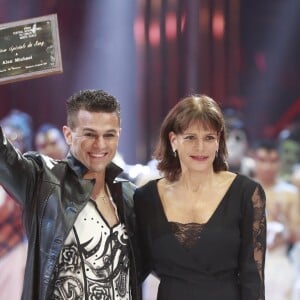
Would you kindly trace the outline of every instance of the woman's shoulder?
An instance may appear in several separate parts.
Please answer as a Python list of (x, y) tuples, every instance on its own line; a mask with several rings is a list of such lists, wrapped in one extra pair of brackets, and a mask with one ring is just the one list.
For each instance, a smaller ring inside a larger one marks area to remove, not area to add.
[(238, 185), (244, 184), (247, 185), (255, 185), (259, 184), (256, 180), (251, 177), (248, 176), (241, 173), (237, 173), (229, 171), (223, 171), (219, 173), (223, 178), (224, 181), (232, 181), (232, 182), (237, 184)]
[(253, 194), (258, 188), (258, 190), (262, 190), (262, 188), (260, 184), (253, 178), (243, 174), (239, 173), (234, 173), (229, 171), (225, 171), (223, 175), (226, 178), (231, 182), (231, 186), (232, 190), (236, 193), (240, 192), (240, 193), (248, 195), (249, 194)]
[(142, 192), (152, 190), (156, 188), (157, 184), (157, 183), (159, 179), (154, 179), (147, 181), (147, 182), (142, 185), (141, 185), (136, 188), (136, 192)]
[(237, 174), (236, 183), (236, 188), (235, 190), (237, 194), (240, 193), (240, 194), (244, 200), (244, 203), (249, 203), (253, 204), (253, 201), (260, 201), (260, 203), (264, 203), (266, 198), (264, 189), (263, 188), (260, 183), (253, 178), (246, 175), (241, 174)]
[(257, 188), (255, 187), (260, 186), (259, 182), (257, 181), (253, 178), (243, 174), (238, 173), (237, 175), (237, 179), (239, 182), (239, 183), (244, 185), (245, 186), (252, 187)]

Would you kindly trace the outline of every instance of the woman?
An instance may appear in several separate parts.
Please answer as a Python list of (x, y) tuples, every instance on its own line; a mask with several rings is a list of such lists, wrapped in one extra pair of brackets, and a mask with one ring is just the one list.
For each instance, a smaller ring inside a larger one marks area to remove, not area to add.
[(197, 299), (222, 300), (264, 300), (264, 269), (266, 238), (265, 195), (260, 185), (246, 176), (229, 172), (226, 161), (227, 153), (223, 115), (217, 103), (212, 99), (204, 95), (195, 95), (182, 100), (173, 107), (161, 125), (160, 138), (154, 155), (158, 162), (158, 168), (164, 177), (149, 182), (136, 190), (134, 197), (141, 245), (144, 255), (145, 273), (154, 271), (160, 279), (157, 300)]

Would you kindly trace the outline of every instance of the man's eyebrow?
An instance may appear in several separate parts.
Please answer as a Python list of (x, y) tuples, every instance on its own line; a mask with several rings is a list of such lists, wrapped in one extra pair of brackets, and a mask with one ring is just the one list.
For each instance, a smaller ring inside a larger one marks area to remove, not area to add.
[[(88, 128), (83, 128), (83, 132), (92, 132), (97, 133), (97, 130), (90, 128), (86, 127)], [(105, 131), (104, 134), (107, 133), (116, 133), (119, 131), (116, 129), (109, 129)]]
[(83, 128), (82, 131), (90, 131), (95, 132), (97, 131), (91, 128), (85, 127), (87, 128)]
[(119, 132), (115, 129), (110, 129), (106, 131), (104, 132), (106, 133), (115, 133)]

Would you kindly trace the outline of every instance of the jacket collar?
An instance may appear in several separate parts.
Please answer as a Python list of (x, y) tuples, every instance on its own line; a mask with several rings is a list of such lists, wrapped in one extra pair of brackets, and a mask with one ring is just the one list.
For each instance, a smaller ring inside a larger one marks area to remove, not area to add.
[[(75, 172), (78, 177), (82, 178), (87, 171), (88, 171), (87, 167), (78, 160), (69, 152), (66, 159), (68, 164), (73, 171)], [(124, 170), (115, 164), (116, 163), (111, 162), (106, 168), (105, 177), (105, 181), (108, 183), (113, 183), (115, 179), (115, 178)]]

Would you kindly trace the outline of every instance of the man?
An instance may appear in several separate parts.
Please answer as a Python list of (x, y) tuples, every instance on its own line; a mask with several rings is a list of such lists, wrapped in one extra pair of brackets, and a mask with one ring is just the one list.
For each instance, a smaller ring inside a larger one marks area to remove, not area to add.
[(268, 238), (265, 271), (265, 275), (266, 299), (278, 300), (285, 299), (290, 299), (294, 277), (294, 270), (287, 252), (293, 244), (299, 239), (300, 211), (300, 200), (297, 188), (280, 177), (281, 163), (281, 159), (279, 149), (276, 141), (268, 140), (257, 141), (257, 143), (254, 148), (254, 152), (255, 166), (254, 171), (256, 180), (259, 181), (265, 190), (267, 202), (266, 201)]
[(132, 207), (133, 186), (128, 181), (115, 179), (122, 170), (111, 162), (116, 152), (120, 135), (120, 107), (118, 101), (112, 96), (101, 90), (84, 90), (67, 99), (67, 125), (63, 127), (64, 136), (70, 148), (70, 152), (65, 161), (57, 161), (34, 152), (23, 155), (16, 151), (4, 135), (0, 133), (0, 181), (11, 194), (23, 207), (23, 218), (28, 238), (28, 254), (22, 299), (30, 300), (59, 299), (140, 299), (136, 279), (139, 257), (136, 246), (135, 233), (135, 222)]

